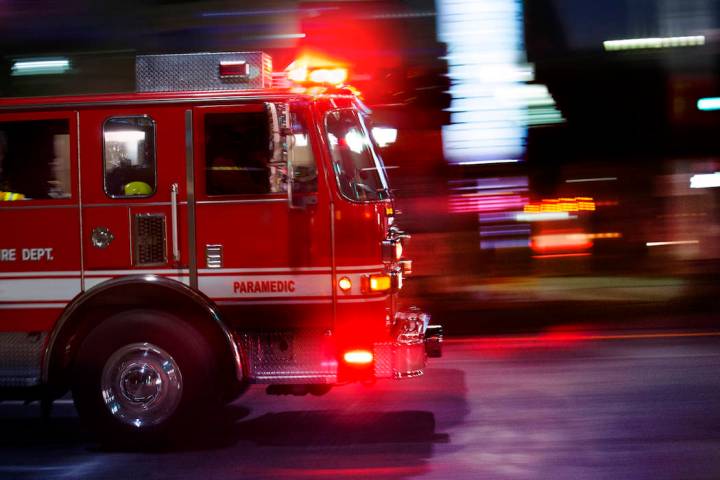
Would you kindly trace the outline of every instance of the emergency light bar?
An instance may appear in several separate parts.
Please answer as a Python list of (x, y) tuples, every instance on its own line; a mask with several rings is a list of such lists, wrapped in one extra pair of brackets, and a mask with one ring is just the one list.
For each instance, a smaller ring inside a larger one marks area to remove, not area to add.
[(272, 87), (272, 61), (270, 56), (262, 52), (227, 52), (225, 53), (203, 53), (160, 55), (141, 55), (136, 58), (136, 88), (138, 92), (212, 91), (260, 89)]

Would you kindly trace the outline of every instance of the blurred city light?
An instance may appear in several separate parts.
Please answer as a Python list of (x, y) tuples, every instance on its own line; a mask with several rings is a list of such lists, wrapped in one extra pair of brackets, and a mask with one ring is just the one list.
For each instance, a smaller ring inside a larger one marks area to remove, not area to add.
[(699, 174), (693, 175), (690, 179), (690, 188), (696, 189), (705, 188), (709, 188), (720, 187), (720, 172), (716, 172), (711, 174)]
[(524, 212), (567, 212), (590, 211), (594, 211), (596, 207), (594, 200), (589, 197), (575, 197), (573, 198), (543, 199), (539, 202), (534, 202), (526, 204), (524, 207)]
[(397, 138), (397, 129), (388, 127), (372, 127), (372, 134), (378, 146), (385, 147), (396, 142)]
[(569, 179), (564, 182), (568, 183), (574, 183), (595, 182), (616, 181), (618, 177), (597, 177), (595, 178), (585, 178)]
[(603, 42), (604, 50), (611, 51), (623, 50), (644, 49), (651, 49), (668, 48), (685, 47), (700, 46), (705, 44), (705, 36), (680, 36), (678, 37), (665, 37), (641, 38), (614, 40), (608, 40)]
[(14, 76), (40, 75), (59, 74), (67, 72), (70, 68), (70, 62), (68, 59), (60, 58), (50, 58), (46, 59), (26, 60), (18, 60), (14, 62), (11, 68), (11, 74)]
[[(446, 157), (451, 162), (479, 162), (496, 158), (507, 159), (522, 159), (527, 134), (525, 126), (517, 120), (523, 116), (523, 105), (505, 103), (497, 97), (496, 92), (499, 88), (517, 85), (522, 81), (532, 77), (526, 66), (519, 66), (524, 55), (522, 41), (522, 3), (517, 0), (439, 0), (437, 4), (438, 10), (438, 37), (448, 45), (448, 74), (452, 82), (451, 124), (443, 128), (443, 140)], [(488, 143), (488, 138), (495, 140)]]
[(664, 241), (646, 242), (647, 247), (665, 246), (684, 245), (694, 245), (700, 242), (697, 240), (681, 240), (679, 241)]
[(702, 98), (697, 101), (697, 108), (702, 111), (711, 111), (720, 110), (720, 97), (710, 97), (706, 98)]
[(578, 217), (570, 216), (569, 212), (519, 212), (515, 214), (515, 220), (519, 222), (553, 221), (573, 219)]

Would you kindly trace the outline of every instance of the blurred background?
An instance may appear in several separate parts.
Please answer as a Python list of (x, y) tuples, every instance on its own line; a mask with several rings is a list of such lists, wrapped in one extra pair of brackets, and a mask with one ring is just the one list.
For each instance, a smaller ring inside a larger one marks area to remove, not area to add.
[(134, 91), (135, 54), (259, 50), (271, 53), (276, 72), (302, 56), (326, 57), (349, 66), (349, 81), (373, 110), (375, 126), (385, 128), (380, 142), (402, 213), (398, 223), (414, 236), (406, 251), (414, 261), (413, 276), (406, 288), (410, 299), (432, 311), (450, 335), (486, 330), (522, 330), (555, 322), (610, 324), (614, 327), (702, 326), (715, 321), (720, 249), (720, 135), (720, 63), (720, 2), (713, 0), (606, 0), (599, 2), (568, 0), (196, 1), (109, 2), (0, 0), (0, 97)]

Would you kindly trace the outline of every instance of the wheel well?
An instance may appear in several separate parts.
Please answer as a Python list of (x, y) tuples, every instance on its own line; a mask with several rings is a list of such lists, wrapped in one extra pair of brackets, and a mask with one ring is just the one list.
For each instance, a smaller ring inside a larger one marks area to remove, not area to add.
[(112, 280), (93, 288), (73, 302), (66, 310), (49, 339), (44, 366), (44, 379), (52, 391), (59, 393), (67, 390), (74, 360), (80, 346), (89, 333), (105, 320), (122, 311), (141, 309), (168, 313), (191, 326), (206, 339), (217, 356), (219, 368), (218, 375), (227, 397), (231, 398), (240, 391), (245, 372), (238, 373), (233, 348), (239, 348), (209, 300), (183, 284), (171, 280), (153, 277), (152, 281), (145, 277)]

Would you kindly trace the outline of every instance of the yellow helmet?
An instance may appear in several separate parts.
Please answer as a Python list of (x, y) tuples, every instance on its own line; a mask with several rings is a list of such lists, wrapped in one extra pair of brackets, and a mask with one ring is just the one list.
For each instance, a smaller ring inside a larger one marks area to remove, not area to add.
[(141, 181), (132, 181), (134, 182), (127, 183), (124, 187), (124, 195), (128, 196), (139, 195), (152, 195), (153, 191), (149, 184)]

